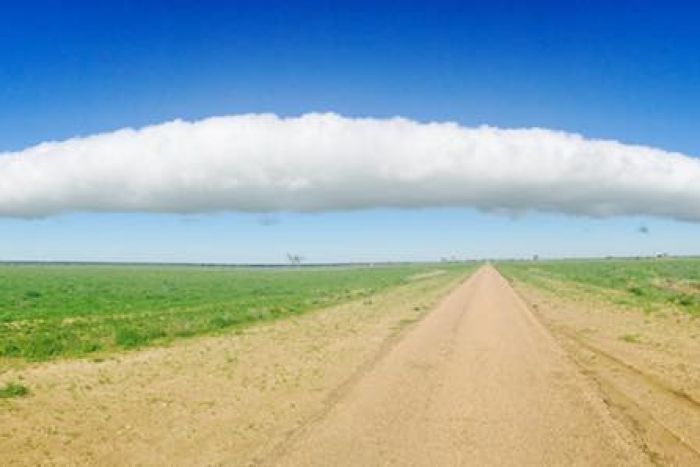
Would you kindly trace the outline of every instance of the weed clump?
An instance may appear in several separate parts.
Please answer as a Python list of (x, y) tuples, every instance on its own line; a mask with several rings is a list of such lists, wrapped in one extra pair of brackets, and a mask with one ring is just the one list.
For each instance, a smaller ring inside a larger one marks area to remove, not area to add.
[(695, 297), (692, 295), (686, 293), (682, 293), (674, 297), (670, 300), (683, 307), (689, 307), (695, 304)]
[(630, 343), (638, 343), (642, 340), (639, 334), (626, 334), (621, 336), (620, 335), (620, 340)]
[(10, 382), (1, 387), (0, 388), (0, 399), (14, 398), (27, 396), (30, 392), (28, 388), (20, 383), (14, 382)]

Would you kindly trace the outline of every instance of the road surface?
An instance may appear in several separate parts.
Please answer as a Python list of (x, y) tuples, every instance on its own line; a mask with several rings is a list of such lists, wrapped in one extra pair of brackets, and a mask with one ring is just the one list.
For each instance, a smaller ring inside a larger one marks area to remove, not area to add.
[(421, 321), (321, 416), (296, 431), (262, 464), (289, 465), (643, 465), (650, 462), (629, 431), (614, 416), (592, 381), (585, 377), (540, 324), (503, 277), (492, 266), (484, 266), (446, 298), (442, 304)]

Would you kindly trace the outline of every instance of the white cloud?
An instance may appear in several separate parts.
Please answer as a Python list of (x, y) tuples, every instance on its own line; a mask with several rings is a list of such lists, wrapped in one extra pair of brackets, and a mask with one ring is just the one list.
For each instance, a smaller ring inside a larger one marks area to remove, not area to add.
[(291, 119), (266, 114), (219, 117), (193, 122), (174, 121), (137, 130), (127, 129), (59, 142), (43, 143), (21, 151), (0, 154), (0, 216), (43, 216), (69, 211), (131, 211), (188, 213), (225, 210), (257, 212), (342, 210), (381, 207), (403, 207), (464, 206), (510, 212), (534, 210), (596, 216), (639, 214), (700, 221), (700, 160), (648, 147), (625, 145), (614, 141), (588, 140), (578, 135), (536, 128), (510, 130), (488, 127), (468, 128), (452, 123), (419, 123), (405, 119), (350, 119), (333, 114), (309, 114)]

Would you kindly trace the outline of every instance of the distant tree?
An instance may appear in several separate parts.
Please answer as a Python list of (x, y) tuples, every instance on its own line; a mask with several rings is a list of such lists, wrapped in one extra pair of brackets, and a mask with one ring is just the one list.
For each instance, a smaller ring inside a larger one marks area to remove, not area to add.
[(287, 253), (287, 257), (288, 261), (291, 265), (297, 266), (301, 264), (304, 259), (303, 257), (297, 254), (292, 255), (294, 254)]

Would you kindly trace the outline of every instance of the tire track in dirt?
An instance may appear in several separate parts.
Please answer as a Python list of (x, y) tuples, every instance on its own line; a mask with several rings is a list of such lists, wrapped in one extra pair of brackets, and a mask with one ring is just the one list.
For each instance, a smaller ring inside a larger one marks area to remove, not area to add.
[[(688, 394), (667, 385), (633, 365), (620, 359), (570, 332), (560, 330), (561, 337), (570, 341), (571, 347), (579, 347), (578, 351), (590, 352), (598, 359), (596, 366), (581, 364), (582, 370), (599, 383), (604, 393), (610, 398), (610, 402), (616, 406), (629, 417), (643, 443), (654, 458), (663, 464), (684, 465), (698, 465), (700, 461), (700, 452), (694, 445), (694, 440), (686, 433), (697, 432), (700, 427), (700, 417), (695, 416), (695, 424), (688, 416), (685, 423), (679, 423), (675, 416), (672, 424), (668, 422), (669, 416), (665, 413), (658, 414), (658, 408), (671, 409), (676, 413), (697, 414), (700, 404)], [(626, 390), (630, 385), (642, 389), (634, 392)], [(647, 397), (639, 400), (639, 392), (647, 392)], [(651, 405), (648, 399), (652, 399), (657, 410), (650, 409)]]
[(510, 286), (492, 266), (484, 266), (398, 342), (317, 419), (302, 428), (262, 463), (277, 465), (515, 465), (538, 464), (596, 465), (647, 464), (651, 461), (637, 443), (635, 437), (610, 411), (594, 383), (583, 375)]
[[(516, 282), (516, 290), (528, 303), (581, 370), (597, 384), (606, 401), (620, 416), (655, 463), (662, 465), (700, 465), (700, 401), (688, 390), (693, 384), (692, 368), (686, 367), (685, 362), (692, 360), (694, 341), (687, 338), (688, 330), (675, 327), (676, 320), (657, 317), (654, 322), (641, 314), (625, 313), (618, 309), (606, 308), (605, 304), (576, 303), (559, 296), (554, 297)], [(625, 345), (619, 337), (630, 329), (644, 335), (645, 344)], [(669, 335), (675, 336), (673, 348), (662, 344)]]

